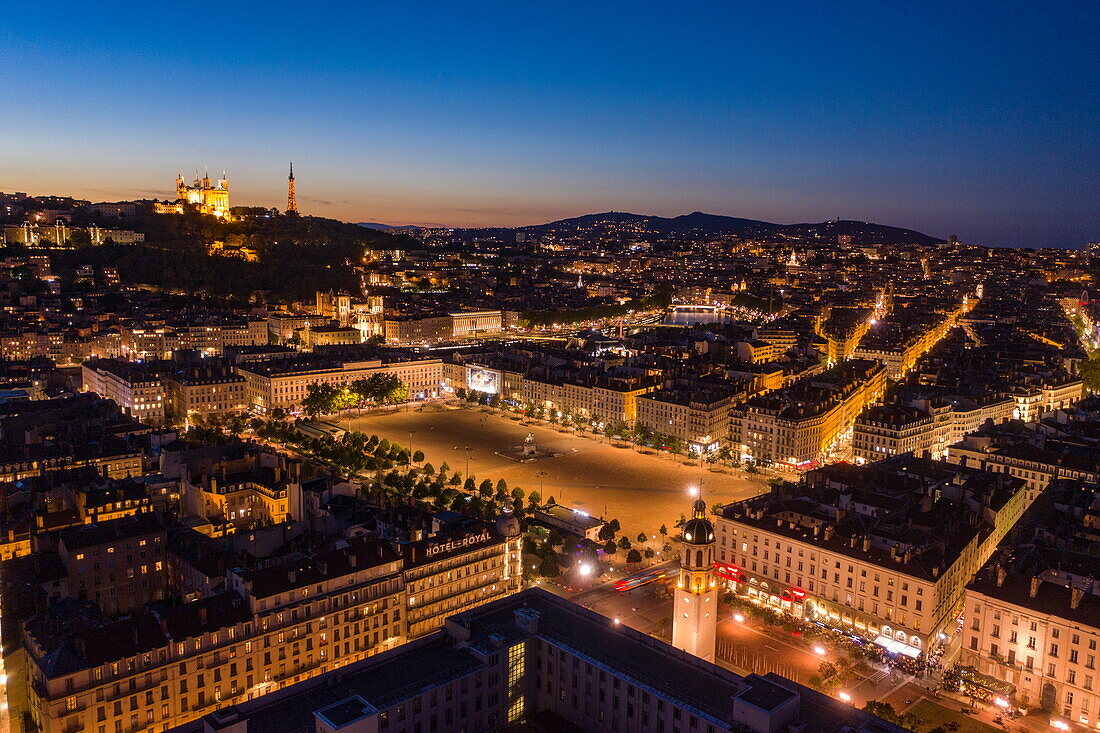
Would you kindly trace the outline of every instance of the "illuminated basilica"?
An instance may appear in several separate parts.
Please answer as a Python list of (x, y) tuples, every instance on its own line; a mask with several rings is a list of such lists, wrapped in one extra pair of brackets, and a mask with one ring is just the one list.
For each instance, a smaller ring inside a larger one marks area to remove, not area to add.
[(164, 206), (167, 209), (178, 209), (182, 214), (182, 208), (181, 204), (186, 203), (194, 205), (200, 213), (223, 217), (228, 217), (230, 208), (228, 179), (223, 171), (222, 177), (213, 184), (207, 172), (200, 180), (197, 174), (192, 185), (188, 185), (179, 173), (176, 180), (177, 204)]

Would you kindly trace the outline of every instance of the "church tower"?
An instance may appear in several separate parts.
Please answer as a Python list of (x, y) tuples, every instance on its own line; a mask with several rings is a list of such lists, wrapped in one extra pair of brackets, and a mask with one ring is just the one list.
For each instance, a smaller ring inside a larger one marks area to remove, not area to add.
[(707, 510), (704, 500), (700, 496), (693, 504), (693, 517), (684, 524), (682, 530), (683, 536), (680, 571), (675, 592), (672, 645), (710, 662), (714, 661), (718, 604), (717, 582), (713, 574), (714, 536), (714, 525), (706, 518)]
[(296, 203), (295, 182), (293, 171), (293, 165), (291, 162), (288, 180), (288, 199), (286, 211), (286, 214), (291, 215), (296, 215), (298, 211)]

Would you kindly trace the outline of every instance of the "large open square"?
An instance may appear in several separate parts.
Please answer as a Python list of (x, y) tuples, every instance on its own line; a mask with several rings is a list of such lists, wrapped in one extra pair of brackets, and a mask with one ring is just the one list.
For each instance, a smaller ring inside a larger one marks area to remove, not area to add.
[[(438, 468), (445, 461), (454, 470), (465, 472), (468, 447), (469, 471), (478, 478), (505, 479), (509, 485), (540, 491), (544, 499), (552, 495), (559, 503), (607, 518), (618, 518), (624, 532), (632, 536), (641, 531), (653, 534), (663, 522), (671, 530), (678, 517), (690, 510), (689, 488), (700, 487), (708, 505), (746, 498), (766, 489), (766, 480), (702, 468), (685, 458), (652, 454), (535, 425), (487, 410), (457, 409), (432, 404), (423, 408), (340, 419), (341, 424), (403, 444), (424, 452), (426, 459)], [(523, 464), (496, 454), (500, 450), (521, 444), (530, 432), (537, 446), (561, 453), (557, 456)]]

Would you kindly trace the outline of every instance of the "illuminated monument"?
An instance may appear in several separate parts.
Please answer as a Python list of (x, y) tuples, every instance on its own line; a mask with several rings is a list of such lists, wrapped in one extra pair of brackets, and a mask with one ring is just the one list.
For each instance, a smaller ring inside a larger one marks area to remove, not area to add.
[(228, 217), (230, 205), (229, 198), (229, 183), (224, 171), (222, 177), (213, 185), (207, 172), (200, 180), (197, 174), (192, 185), (187, 185), (181, 174), (177, 175), (176, 184), (177, 198), (179, 202), (193, 204), (200, 213), (223, 217)]
[(717, 584), (713, 574), (714, 550), (715, 542), (713, 525), (706, 517), (707, 508), (703, 499), (699, 496), (693, 504), (693, 517), (682, 526), (681, 566), (675, 592), (672, 645), (707, 661), (714, 661), (718, 604)]
[(295, 181), (293, 171), (293, 165), (291, 162), (288, 180), (288, 201), (286, 209), (286, 214), (290, 215), (294, 215), (298, 214), (298, 210), (296, 202)]

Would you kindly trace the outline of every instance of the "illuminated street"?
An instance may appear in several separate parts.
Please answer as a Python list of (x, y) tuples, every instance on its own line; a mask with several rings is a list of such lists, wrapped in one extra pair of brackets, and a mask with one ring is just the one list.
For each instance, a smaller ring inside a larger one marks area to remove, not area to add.
[[(725, 608), (720, 616), (716, 649), (716, 663), (742, 674), (772, 672), (806, 685), (822, 663), (838, 656), (835, 650), (816, 645), (824, 654), (807, 647), (789, 632), (776, 627), (770, 627)], [(645, 633), (667, 639), (672, 605), (671, 590), (675, 582), (677, 562), (673, 561), (650, 567), (671, 572), (664, 584), (667, 595), (659, 594), (657, 583), (625, 592), (616, 591), (613, 584), (624, 575), (616, 574), (580, 591), (569, 591), (556, 581), (541, 581), (543, 587)], [(959, 711), (968, 704), (948, 696), (933, 697), (929, 688), (935, 683), (875, 665), (869, 676), (838, 690), (836, 694), (861, 708), (869, 701), (886, 702), (900, 713), (912, 709), (918, 712), (932, 703), (951, 712), (961, 725), (960, 731), (984, 732), (1005, 729), (993, 726), (994, 710), (986, 706), (967, 716)], [(1009, 730), (1042, 731), (1052, 729), (1040, 715), (1016, 720)]]

